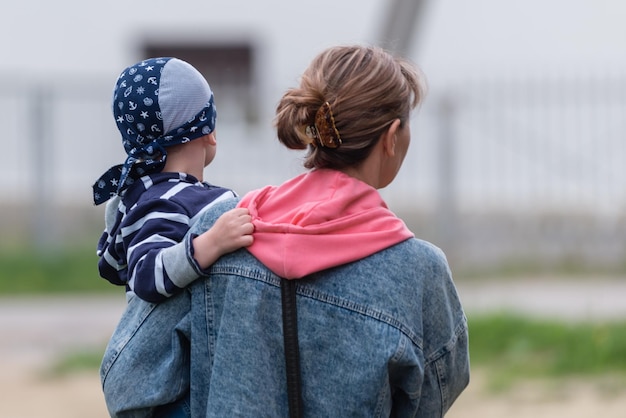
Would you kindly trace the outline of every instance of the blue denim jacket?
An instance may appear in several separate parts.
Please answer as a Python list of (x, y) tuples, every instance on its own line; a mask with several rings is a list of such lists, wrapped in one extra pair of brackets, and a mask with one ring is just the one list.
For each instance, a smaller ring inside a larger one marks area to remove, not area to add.
[[(297, 282), (297, 301), (304, 412), (307, 417), (441, 417), (469, 382), (469, 362), (467, 323), (443, 253), (431, 244), (417, 239), (410, 239), (359, 261), (320, 272)], [(112, 412), (141, 407), (137, 403), (144, 394), (131, 387), (133, 381), (142, 379), (151, 398), (144, 406), (162, 396), (163, 404), (182, 394), (187, 383), (191, 386), (190, 406), (193, 417), (288, 417), (281, 314), (280, 280), (246, 250), (240, 250), (222, 258), (210, 268), (209, 277), (194, 282), (187, 292), (151, 309), (135, 326), (121, 324), (112, 341), (120, 334), (132, 334), (124, 343), (110, 344), (103, 362), (102, 377), (109, 408)], [(205, 231), (227, 207), (223, 205), (208, 212), (193, 230)], [(186, 342), (189, 337), (191, 366), (174, 362), (168, 351), (184, 351)], [(154, 379), (148, 380), (138, 358), (152, 359)], [(154, 336), (144, 330), (155, 329), (162, 321), (164, 326)], [(151, 416), (124, 412), (116, 416)], [(116, 385), (127, 386), (113, 393)], [(157, 353), (159, 345), (168, 348)]]
[(111, 417), (126, 418), (143, 418), (160, 416), (161, 410), (167, 406), (185, 398), (189, 393), (191, 295), (189, 291), (185, 290), (158, 304), (145, 301), (135, 295), (131, 296), (127, 306), (106, 348), (100, 369), (100, 375), (107, 408)]

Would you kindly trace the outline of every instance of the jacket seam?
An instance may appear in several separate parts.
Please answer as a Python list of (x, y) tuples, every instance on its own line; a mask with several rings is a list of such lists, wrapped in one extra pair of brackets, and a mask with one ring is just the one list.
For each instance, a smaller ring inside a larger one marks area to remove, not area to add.
[(113, 352), (109, 359), (103, 359), (103, 362), (101, 366), (101, 370), (102, 386), (104, 387), (110, 371), (120, 355), (125, 348), (133, 338), (157, 305), (157, 304), (147, 302), (148, 310), (144, 311), (136, 325), (125, 337), (110, 347)]
[(467, 322), (464, 316), (463, 319), (456, 327), (452, 338), (445, 344), (437, 350), (433, 352), (429, 355), (425, 357), (425, 364), (428, 365), (436, 361), (447, 354), (453, 350), (457, 343), (460, 335), (465, 333), (467, 328)]
[[(423, 350), (423, 340), (405, 324), (391, 315), (382, 311), (372, 308), (332, 295), (312, 289), (304, 284), (299, 283), (295, 286), (297, 294), (353, 312), (373, 319), (386, 324), (398, 330), (408, 338), (421, 350)], [(277, 287), (280, 287), (280, 278), (273, 273), (260, 270), (230, 266), (213, 266), (211, 269), (211, 274), (229, 274), (236, 275), (264, 282)]]

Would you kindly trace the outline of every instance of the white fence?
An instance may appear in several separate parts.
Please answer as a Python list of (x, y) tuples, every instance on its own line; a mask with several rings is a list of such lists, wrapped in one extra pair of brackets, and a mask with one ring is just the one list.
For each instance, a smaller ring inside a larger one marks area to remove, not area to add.
[[(626, 79), (578, 79), (560, 80), (479, 81), (450, 86), (446, 91), (432, 90), (412, 122), (412, 144), (397, 180), (382, 193), (392, 207), (405, 216), (413, 229), (442, 246), (460, 262), (471, 260), (497, 261), (509, 257), (582, 257), (620, 262), (624, 249), (622, 220), (626, 203), (626, 142)], [(48, 85), (16, 83), (0, 88), (0, 124), (3, 128), (3, 162), (0, 166), (1, 207), (34, 207), (30, 220), (40, 232), (56, 220), (56, 216), (70, 207), (97, 213), (91, 204), (91, 183), (111, 165), (123, 162), (124, 155), (110, 109), (111, 84), (94, 79)], [(284, 150), (274, 138), (270, 119), (255, 127), (235, 122), (220, 125), (218, 116), (218, 159), (205, 171), (207, 181), (233, 188), (240, 193), (271, 183), (278, 183), (301, 171), (300, 154)]]

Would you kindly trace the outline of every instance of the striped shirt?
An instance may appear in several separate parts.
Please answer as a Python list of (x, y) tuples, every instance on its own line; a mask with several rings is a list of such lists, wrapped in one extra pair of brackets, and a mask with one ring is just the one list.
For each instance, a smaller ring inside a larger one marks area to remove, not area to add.
[(173, 295), (196, 279), (203, 273), (193, 256), (192, 236), (186, 234), (202, 213), (219, 201), (237, 196), (233, 191), (198, 181), (195, 177), (182, 173), (158, 173), (144, 176), (127, 189), (123, 197), (112, 199), (107, 204), (105, 219), (105, 229), (98, 243), (97, 253), (100, 258), (98, 265), (100, 275), (113, 284), (126, 286), (128, 292), (133, 292), (140, 298), (150, 302), (159, 302)]

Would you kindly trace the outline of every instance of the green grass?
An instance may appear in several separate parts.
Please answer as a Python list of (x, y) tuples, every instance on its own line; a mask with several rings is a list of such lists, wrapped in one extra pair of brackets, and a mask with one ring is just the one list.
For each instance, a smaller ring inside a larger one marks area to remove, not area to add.
[(564, 277), (569, 279), (574, 278), (585, 278), (591, 276), (626, 276), (626, 262), (621, 264), (593, 263), (577, 258), (569, 258), (565, 257), (551, 262), (528, 259), (506, 259), (502, 260), (497, 263), (492, 263), (487, 266), (481, 267), (468, 267), (453, 269), (455, 279), (460, 280), (480, 280), (494, 278), (501, 280), (511, 280), (519, 277), (538, 276)]
[[(73, 243), (69, 246), (39, 250), (34, 247), (22, 244), (7, 247), (7, 242), (0, 242), (0, 295), (62, 293), (119, 291), (119, 287), (111, 285), (99, 276), (97, 269), (98, 258), (95, 253), (95, 243), (90, 242), (84, 245)], [(589, 272), (589, 268), (573, 263), (567, 263), (557, 266), (545, 266), (530, 262), (519, 261), (504, 263), (487, 269), (458, 271), (455, 274), (457, 280), (479, 280), (491, 277), (497, 277), (504, 280), (531, 274), (548, 274), (566, 277), (582, 277)], [(593, 274), (617, 273), (612, 271), (604, 272), (594, 269)]]
[(99, 277), (97, 266), (98, 259), (93, 245), (76, 248), (53, 249), (43, 252), (28, 248), (22, 248), (0, 249), (0, 295), (93, 292), (120, 291), (119, 287), (111, 285), (105, 280)]
[[(520, 379), (552, 377), (587, 376), (610, 374), (626, 375), (626, 321), (607, 323), (570, 323), (532, 319), (506, 314), (481, 316), (469, 316), (471, 367), (487, 370), (493, 389), (505, 388)], [(73, 248), (59, 248), (45, 252), (39, 252), (32, 249), (0, 248), (0, 295), (119, 292), (120, 288), (110, 284), (98, 275), (97, 258), (92, 244)], [(60, 360), (57, 366), (59, 373), (86, 368), (97, 369), (101, 354), (100, 350), (95, 353), (72, 353)]]
[[(469, 317), (471, 366), (473, 370), (479, 369), (487, 374), (487, 389), (498, 392), (508, 390), (518, 382), (530, 379), (554, 379), (585, 377), (598, 378), (610, 376), (619, 376), (622, 382), (626, 382), (626, 322), (588, 323), (570, 323), (532, 319), (506, 314)], [(103, 350), (70, 352), (54, 363), (48, 371), (49, 375), (54, 376), (64, 375), (87, 370), (95, 371), (99, 367)]]
[(469, 318), (471, 367), (480, 367), (488, 372), (491, 389), (505, 389), (520, 379), (529, 378), (555, 378), (585, 376), (598, 376), (610, 374), (626, 375), (626, 322), (588, 323), (584, 322), (576, 323), (530, 319), (512, 315), (501, 314)]
[(85, 350), (69, 353), (52, 363), (48, 369), (44, 370), (44, 376), (46, 377), (53, 378), (70, 375), (76, 373), (98, 371), (104, 351), (104, 347), (100, 350), (95, 349), (91, 351)]

